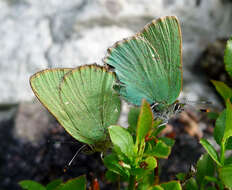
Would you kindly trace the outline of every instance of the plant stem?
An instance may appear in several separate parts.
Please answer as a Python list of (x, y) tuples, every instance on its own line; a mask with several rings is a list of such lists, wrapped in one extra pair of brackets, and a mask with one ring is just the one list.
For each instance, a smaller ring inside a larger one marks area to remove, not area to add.
[(120, 177), (119, 175), (117, 182), (117, 189), (120, 190)]
[(225, 144), (226, 143), (222, 142), (221, 147), (220, 160), (221, 164), (224, 165), (225, 149)]
[(155, 182), (155, 185), (158, 185), (159, 183), (159, 169), (158, 158), (157, 161), (157, 166), (154, 170), (155, 180), (154, 178)]
[(135, 181), (136, 177), (132, 175), (131, 174), (129, 181), (129, 183), (128, 190), (135, 190)]

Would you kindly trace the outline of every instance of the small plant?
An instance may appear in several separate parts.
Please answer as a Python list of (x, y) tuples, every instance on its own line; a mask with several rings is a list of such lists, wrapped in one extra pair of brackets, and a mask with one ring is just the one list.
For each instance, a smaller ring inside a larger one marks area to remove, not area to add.
[(177, 181), (172, 181), (168, 183), (160, 184), (159, 178), (158, 167), (158, 159), (167, 159), (171, 151), (171, 148), (174, 143), (172, 139), (164, 137), (159, 137), (159, 133), (165, 128), (163, 126), (159, 127), (159, 122), (155, 121), (149, 103), (143, 100), (139, 115), (136, 109), (132, 109), (129, 115), (129, 123), (130, 125), (128, 129), (126, 129), (116, 125), (110, 126), (109, 129), (110, 138), (113, 144), (113, 149), (111, 154), (107, 155), (104, 159), (104, 165), (108, 168), (107, 177), (113, 181), (119, 179), (122, 181), (128, 181), (128, 190), (139, 189), (166, 189), (166, 186), (172, 186), (175, 190), (181, 189), (180, 183)]
[[(176, 17), (163, 17), (146, 26), (141, 32), (132, 37), (119, 42), (108, 50), (108, 54), (104, 61), (108, 66), (114, 66), (116, 75), (107, 68), (94, 65), (79, 67), (75, 69), (50, 69), (39, 72), (32, 76), (30, 81), (33, 91), (38, 98), (68, 132), (76, 139), (88, 145), (95, 151), (102, 152), (103, 162), (107, 170), (106, 175), (107, 179), (116, 184), (119, 190), (121, 181), (127, 183), (125, 190), (219, 190), (232, 189), (232, 158), (226, 156), (226, 152), (232, 149), (232, 89), (222, 82), (212, 81), (220, 95), (224, 98), (226, 109), (218, 115), (214, 132), (214, 138), (220, 147), (220, 155), (206, 139), (199, 140), (207, 153), (201, 156), (195, 167), (187, 174), (179, 173), (176, 180), (163, 183), (159, 179), (159, 159), (167, 159), (174, 144), (174, 140), (161, 135), (166, 123), (171, 116), (181, 111), (181, 104), (176, 101), (182, 88), (181, 37), (179, 23)], [(19, 183), (22, 188), (28, 190), (59, 190), (86, 189), (86, 178), (82, 176), (64, 183), (60, 180), (56, 180), (44, 186), (33, 181), (26, 180)], [(116, 124), (120, 113), (120, 100), (119, 95), (131, 103), (140, 106), (131, 108), (128, 117), (129, 128), (124, 128)], [(226, 69), (232, 78), (232, 39), (229, 39), (225, 53), (225, 61)], [(99, 186), (96, 181), (89, 189), (94, 190), (99, 190)]]
[[(212, 190), (224, 190), (226, 187), (230, 189), (232, 188), (232, 159), (231, 154), (229, 157), (225, 155), (228, 150), (232, 150), (232, 103), (231, 105), (232, 97), (232, 89), (224, 83), (219, 81), (212, 81), (218, 92), (224, 100), (226, 107), (218, 116), (216, 122), (214, 132), (214, 138), (217, 143), (220, 147), (220, 154), (218, 154), (213, 145), (209, 143), (206, 139), (201, 139), (200, 142), (207, 152), (206, 154), (202, 155), (198, 162), (196, 167), (196, 171), (190, 172), (190, 174), (178, 174), (177, 176), (182, 182), (186, 190), (203, 190), (207, 189)], [(224, 61), (227, 73), (232, 77), (232, 37), (228, 41), (226, 47)]]
[(51, 182), (45, 186), (41, 185), (41, 184), (31, 180), (26, 180), (19, 182), (19, 184), (23, 189), (30, 190), (78, 190), (85, 190), (86, 188), (86, 180), (85, 176), (80, 176), (80, 177), (72, 179), (64, 183), (65, 182), (61, 182), (63, 181), (59, 179)]

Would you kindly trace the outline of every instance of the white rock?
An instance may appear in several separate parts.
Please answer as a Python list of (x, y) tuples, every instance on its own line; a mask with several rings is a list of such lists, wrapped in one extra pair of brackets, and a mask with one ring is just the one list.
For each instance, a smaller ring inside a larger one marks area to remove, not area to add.
[(70, 67), (76, 67), (82, 65), (96, 63), (103, 66), (102, 60), (106, 53), (107, 48), (111, 46), (118, 40), (132, 35), (131, 31), (125, 28), (120, 28), (116, 26), (112, 26), (110, 27), (96, 27), (89, 29), (84, 30), (79, 33), (80, 37), (76, 39), (72, 39), (62, 44), (55, 44), (50, 50), (48, 54), (49, 59), (52, 67), (59, 67), (63, 66)]
[(0, 32), (0, 50), (0, 92), (1, 90), (0, 98), (0, 102), (11, 103), (15, 103), (19, 101), (26, 100), (30, 97), (32, 97), (28, 89), (28, 80), (30, 75), (37, 70), (47, 67), (47, 62), (45, 58), (45, 53), (48, 48), (51, 44), (51, 40), (49, 32), (48, 20), (40, 20), (38, 23), (36, 20), (32, 20), (28, 18), (27, 20), (22, 19), (13, 19), (9, 17), (1, 23)]
[(184, 67), (190, 67), (202, 51), (208, 44), (217, 38), (227, 36), (232, 33), (232, 27), (231, 23), (232, 15), (232, 8), (231, 4), (223, 4), (221, 0), (203, 0), (198, 7), (195, 1), (177, 0), (96, 0), (92, 1), (80, 0), (65, 1), (59, 0), (43, 0), (39, 1), (29, 0), (6, 0), (0, 2), (0, 92), (0, 103), (16, 103), (21, 101), (30, 100), (33, 96), (28, 84), (28, 80), (30, 75), (39, 70), (49, 67), (54, 67), (58, 66), (62, 67), (75, 66), (96, 62), (101, 64), (101, 60), (106, 51), (107, 47), (111, 46), (114, 42), (128, 36), (137, 31), (147, 22), (155, 18), (166, 15), (177, 15), (181, 23), (183, 34), (183, 47)]
[(71, 10), (80, 8), (86, 4), (85, 0), (73, 0), (65, 1), (65, 2), (62, 0), (48, 0), (50, 1), (44, 0), (37, 1), (31, 0), (25, 0), (25, 2), (29, 4), (33, 9), (40, 11), (39, 15), (49, 15), (54, 14), (65, 11), (71, 11)]

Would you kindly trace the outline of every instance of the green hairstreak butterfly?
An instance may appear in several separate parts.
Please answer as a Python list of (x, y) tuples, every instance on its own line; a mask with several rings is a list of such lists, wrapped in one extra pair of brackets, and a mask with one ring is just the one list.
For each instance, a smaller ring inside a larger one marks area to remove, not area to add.
[(108, 139), (107, 132), (107, 127), (117, 122), (120, 112), (120, 99), (113, 89), (116, 77), (115, 77), (114, 73), (108, 71), (104, 68), (96, 65), (89, 65), (87, 66), (83, 66), (73, 69), (58, 68), (54, 69), (47, 69), (34, 74), (30, 79), (30, 84), (34, 93), (40, 101), (65, 129), (70, 134), (79, 141), (92, 146), (97, 151), (102, 151), (102, 146), (104, 147), (107, 143)]
[(137, 105), (141, 104), (142, 99), (146, 99), (150, 103), (156, 117), (158, 117), (167, 122), (171, 114), (175, 113), (180, 111), (181, 104), (176, 101), (182, 89), (182, 41), (180, 25), (178, 19), (174, 16), (166, 16), (153, 21), (145, 26), (142, 30), (133, 36), (122, 40), (123, 41), (116, 42), (112, 47), (108, 49), (108, 53), (104, 59), (105, 64), (111, 67), (113, 67), (119, 82), (115, 88), (125, 100), (133, 104)]

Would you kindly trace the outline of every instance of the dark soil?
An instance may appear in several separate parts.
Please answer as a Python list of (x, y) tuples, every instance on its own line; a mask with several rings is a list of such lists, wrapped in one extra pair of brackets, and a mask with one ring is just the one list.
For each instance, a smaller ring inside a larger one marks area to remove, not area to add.
[[(14, 124), (14, 120), (9, 120), (0, 123), (0, 137), (1, 141), (0, 156), (0, 190), (19, 190), (20, 188), (18, 182), (22, 180), (29, 179), (34, 180), (43, 184), (46, 184), (52, 180), (59, 178), (66, 180), (82, 175), (86, 174), (89, 182), (96, 176), (100, 182), (101, 190), (114, 189), (112, 185), (103, 180), (105, 169), (98, 153), (88, 155), (81, 153), (66, 172), (62, 172), (64, 168), (71, 159), (75, 153), (82, 145), (65, 132), (58, 124), (54, 123), (54, 127), (46, 138), (36, 146), (34, 146), (29, 143), (23, 143), (16, 139), (12, 135), (12, 131)], [(171, 179), (175, 179), (175, 175), (179, 172), (188, 172), (190, 166), (195, 164), (203, 150), (197, 139), (194, 138), (183, 132), (183, 127), (177, 123), (174, 122), (176, 133), (176, 141), (171, 154), (168, 160), (163, 160), (161, 163), (162, 166), (161, 181), (166, 181)]]
[[(98, 178), (104, 174), (105, 169), (101, 162), (100, 155), (96, 153), (91, 155), (80, 154), (75, 160), (70, 168), (65, 172), (63, 172), (64, 168), (74, 155), (75, 153), (82, 145), (74, 139), (63, 130), (52, 130), (42, 143), (41, 141), (38, 146), (34, 146), (29, 143), (24, 143), (19, 141), (12, 136), (12, 131), (14, 124), (13, 120), (0, 122), (0, 137), (1, 141), (0, 156), (0, 190), (16, 190), (21, 189), (18, 185), (19, 181), (27, 179), (35, 180), (43, 184), (46, 184), (52, 180), (60, 178), (66, 181), (71, 178), (86, 174), (89, 181), (91, 181), (93, 177), (97, 176)], [(57, 123), (55, 128), (61, 128)], [(109, 189), (105, 184), (103, 189)]]
[(189, 135), (184, 131), (184, 127), (182, 123), (178, 122), (179, 121), (175, 119), (172, 124), (174, 128), (176, 134), (175, 141), (175, 145), (173, 146), (171, 154), (167, 160), (161, 160), (161, 181), (166, 181), (176, 179), (176, 174), (180, 172), (184, 172), (185, 173), (189, 172), (192, 166), (195, 167), (198, 160), (201, 155), (204, 151), (203, 147), (199, 144), (199, 140)]

